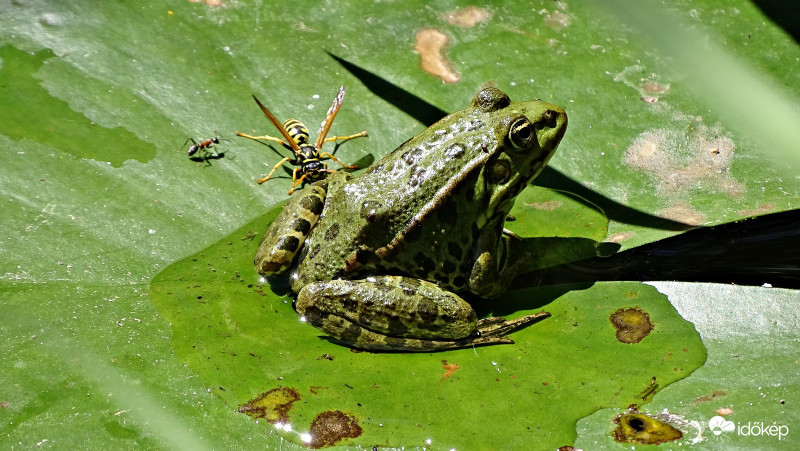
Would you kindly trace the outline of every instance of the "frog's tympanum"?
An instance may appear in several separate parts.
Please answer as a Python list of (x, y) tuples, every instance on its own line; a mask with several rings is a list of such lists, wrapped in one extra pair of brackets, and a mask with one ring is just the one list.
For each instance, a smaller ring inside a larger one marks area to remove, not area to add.
[(520, 261), (514, 261), (513, 237), (504, 232), (504, 222), (518, 194), (540, 172), (555, 151), (567, 128), (567, 117), (564, 109), (540, 100), (513, 102), (500, 89), (488, 88), (478, 92), (467, 109), (448, 115), (380, 160), (358, 177), (338, 171), (296, 194), (266, 232), (255, 257), (255, 268), (263, 276), (289, 270), (291, 287), (297, 294), (295, 308), (305, 320), (334, 338), (353, 347), (375, 350), (425, 351), (514, 342), (502, 335), (549, 315), (545, 311), (508, 321), (501, 317), (478, 320), (474, 309), (459, 295), (489, 299), (502, 295), (517, 273)]

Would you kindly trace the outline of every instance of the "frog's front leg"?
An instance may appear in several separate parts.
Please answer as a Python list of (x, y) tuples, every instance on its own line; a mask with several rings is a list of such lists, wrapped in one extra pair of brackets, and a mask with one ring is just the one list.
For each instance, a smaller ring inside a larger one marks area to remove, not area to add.
[(297, 296), (296, 308), (306, 321), (340, 341), (358, 348), (373, 350), (430, 351), (514, 342), (502, 336), (518, 328), (547, 317), (549, 313), (543, 312), (508, 321), (502, 318), (488, 318), (478, 321), (475, 312), (469, 304), (458, 296), (426, 281), (400, 276), (377, 276), (359, 280), (336, 280), (313, 283), (304, 287)]
[(531, 257), (528, 253), (521, 253), (510, 243), (521, 238), (514, 235), (506, 233), (502, 226), (506, 215), (497, 215), (491, 220), (496, 224), (491, 227), (486, 227), (478, 237), (474, 245), (474, 260), (469, 271), (468, 283), (471, 292), (482, 298), (489, 299), (496, 298), (505, 293), (512, 282), (519, 272), (521, 264)]
[(291, 264), (310, 232), (314, 227), (323, 209), (326, 196), (327, 185), (324, 180), (308, 186), (293, 197), (265, 232), (254, 259), (254, 265), (257, 272), (263, 275), (269, 275), (281, 272), (287, 269)]

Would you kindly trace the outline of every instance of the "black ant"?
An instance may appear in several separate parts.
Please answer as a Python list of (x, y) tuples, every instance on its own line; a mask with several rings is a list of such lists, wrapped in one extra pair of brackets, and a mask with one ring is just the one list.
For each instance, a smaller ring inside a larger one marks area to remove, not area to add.
[[(266, 177), (256, 180), (260, 184), (268, 180), (277, 169), (287, 162), (297, 167), (293, 170), (292, 187), (288, 194), (292, 194), (296, 187), (306, 180), (316, 181), (335, 171), (327, 168), (326, 164), (322, 160), (329, 159), (334, 160), (344, 168), (357, 169), (358, 165), (346, 165), (330, 153), (321, 151), (323, 143), (340, 140), (347, 140), (368, 135), (366, 131), (352, 135), (341, 137), (337, 136), (326, 138), (328, 132), (337, 113), (341, 106), (345, 93), (345, 88), (342, 86), (327, 113), (325, 118), (320, 127), (314, 144), (309, 143), (309, 131), (303, 123), (295, 119), (289, 119), (282, 126), (274, 115), (253, 95), (255, 101), (267, 117), (277, 128), (284, 140), (270, 136), (251, 136), (237, 131), (236, 135), (259, 141), (268, 141), (277, 142), (287, 149), (293, 152), (293, 156), (284, 158), (273, 167), (271, 171)], [(298, 171), (303, 174), (298, 177)]]

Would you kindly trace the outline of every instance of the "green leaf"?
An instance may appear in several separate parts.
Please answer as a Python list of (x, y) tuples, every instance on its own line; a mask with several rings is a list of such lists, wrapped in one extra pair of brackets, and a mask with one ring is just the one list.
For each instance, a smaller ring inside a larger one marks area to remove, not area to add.
[[(554, 264), (593, 255), (600, 241), (618, 242), (624, 250), (672, 235), (686, 224), (705, 225), (798, 208), (800, 188), (791, 147), (800, 84), (792, 67), (800, 56), (797, 44), (750, 2), (669, 2), (681, 24), (736, 58), (704, 66), (724, 87), (747, 82), (723, 102), (708, 95), (685, 60), (641, 38), (636, 28), (587, 4), (537, 1), (487, 5), (465, 14), (482, 21), (464, 27), (457, 3), (298, 2), (288, 6), (255, 1), (224, 2), (220, 7), (191, 2), (40, 2), (16, 0), (0, 5), (0, 142), (5, 150), (0, 168), (0, 275), (2, 373), (0, 442), (8, 446), (214, 448), (242, 446), (290, 447), (300, 436), (267, 428), (236, 409), (275, 386), (297, 387), (303, 398), (292, 410), (292, 425), (305, 432), (318, 412), (338, 409), (359, 419), (364, 434), (340, 443), (385, 446), (462, 446), (546, 448), (577, 443), (589, 450), (614, 428), (606, 407), (616, 413), (634, 401), (653, 414), (659, 409), (707, 423), (712, 408), (732, 407), (735, 422), (779, 421), (796, 433), (799, 384), (796, 360), (797, 291), (749, 287), (671, 285), (666, 295), (684, 318), (696, 324), (709, 362), (690, 375), (703, 358), (697, 334), (654, 289), (633, 282), (549, 287), (510, 295), (503, 304), (482, 306), (482, 312), (516, 316), (543, 308), (554, 316), (513, 335), (516, 345), (420, 355), (354, 353), (319, 338), (318, 331), (298, 321), (287, 296), (275, 296), (259, 284), (248, 262), (269, 218), (264, 213), (284, 200), (291, 181), (282, 170), (266, 184), (256, 185), (282, 157), (234, 133), (275, 134), (251, 98), (255, 93), (279, 119), (300, 118), (314, 132), (341, 84), (348, 94), (330, 133), (342, 135), (368, 130), (370, 136), (339, 145), (336, 157), (366, 167), (445, 113), (464, 108), (481, 87), (492, 83), (517, 100), (540, 98), (566, 107), (571, 127), (548, 169), (518, 203), (510, 227), (543, 256), (532, 266)], [(617, 344), (608, 318), (618, 307), (640, 304), (657, 322), (653, 332), (637, 345)], [(449, 39), (441, 55), (460, 81), (448, 84), (421, 69), (416, 43), (420, 30), (436, 29)], [(797, 434), (781, 439), (730, 436), (720, 443), (706, 433), (705, 447), (798, 447)], [(186, 157), (187, 137), (202, 141), (219, 133), (223, 157), (196, 162)], [(651, 404), (635, 399), (655, 374), (659, 386)], [(659, 10), (649, 9), (640, 24), (673, 24)], [(443, 381), (443, 360), (461, 367)], [(414, 398), (418, 390), (426, 396), (423, 410)], [(717, 326), (731, 332), (708, 335)]]

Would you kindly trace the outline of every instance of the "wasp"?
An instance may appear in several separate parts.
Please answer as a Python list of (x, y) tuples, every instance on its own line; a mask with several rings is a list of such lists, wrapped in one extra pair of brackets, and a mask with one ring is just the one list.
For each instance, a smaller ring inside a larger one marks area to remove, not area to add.
[[(214, 137), (204, 140), (199, 143), (190, 137), (183, 143), (184, 147), (187, 143), (192, 142), (192, 144), (187, 150), (187, 155), (194, 161), (207, 161), (211, 159), (218, 159), (223, 157), (225, 153), (219, 153), (212, 150), (215, 144), (219, 144), (221, 140), (226, 140), (215, 133)], [(197, 152), (201, 152), (199, 156)]]
[(281, 124), (275, 116), (253, 95), (255, 101), (269, 120), (279, 131), (283, 139), (270, 136), (252, 136), (236, 131), (237, 135), (261, 142), (266, 141), (276, 142), (293, 153), (291, 157), (285, 157), (275, 165), (267, 176), (256, 181), (260, 184), (266, 182), (278, 168), (289, 162), (293, 166), (292, 187), (287, 194), (292, 194), (300, 183), (311, 181), (316, 181), (322, 179), (328, 174), (336, 171), (328, 168), (324, 160), (331, 159), (346, 169), (357, 169), (358, 165), (347, 165), (330, 153), (321, 151), (323, 144), (327, 142), (343, 141), (368, 135), (366, 131), (352, 135), (327, 137), (328, 132), (342, 104), (346, 89), (342, 86), (328, 111), (321, 125), (314, 143), (309, 143), (309, 131), (303, 123), (295, 119), (289, 119)]

